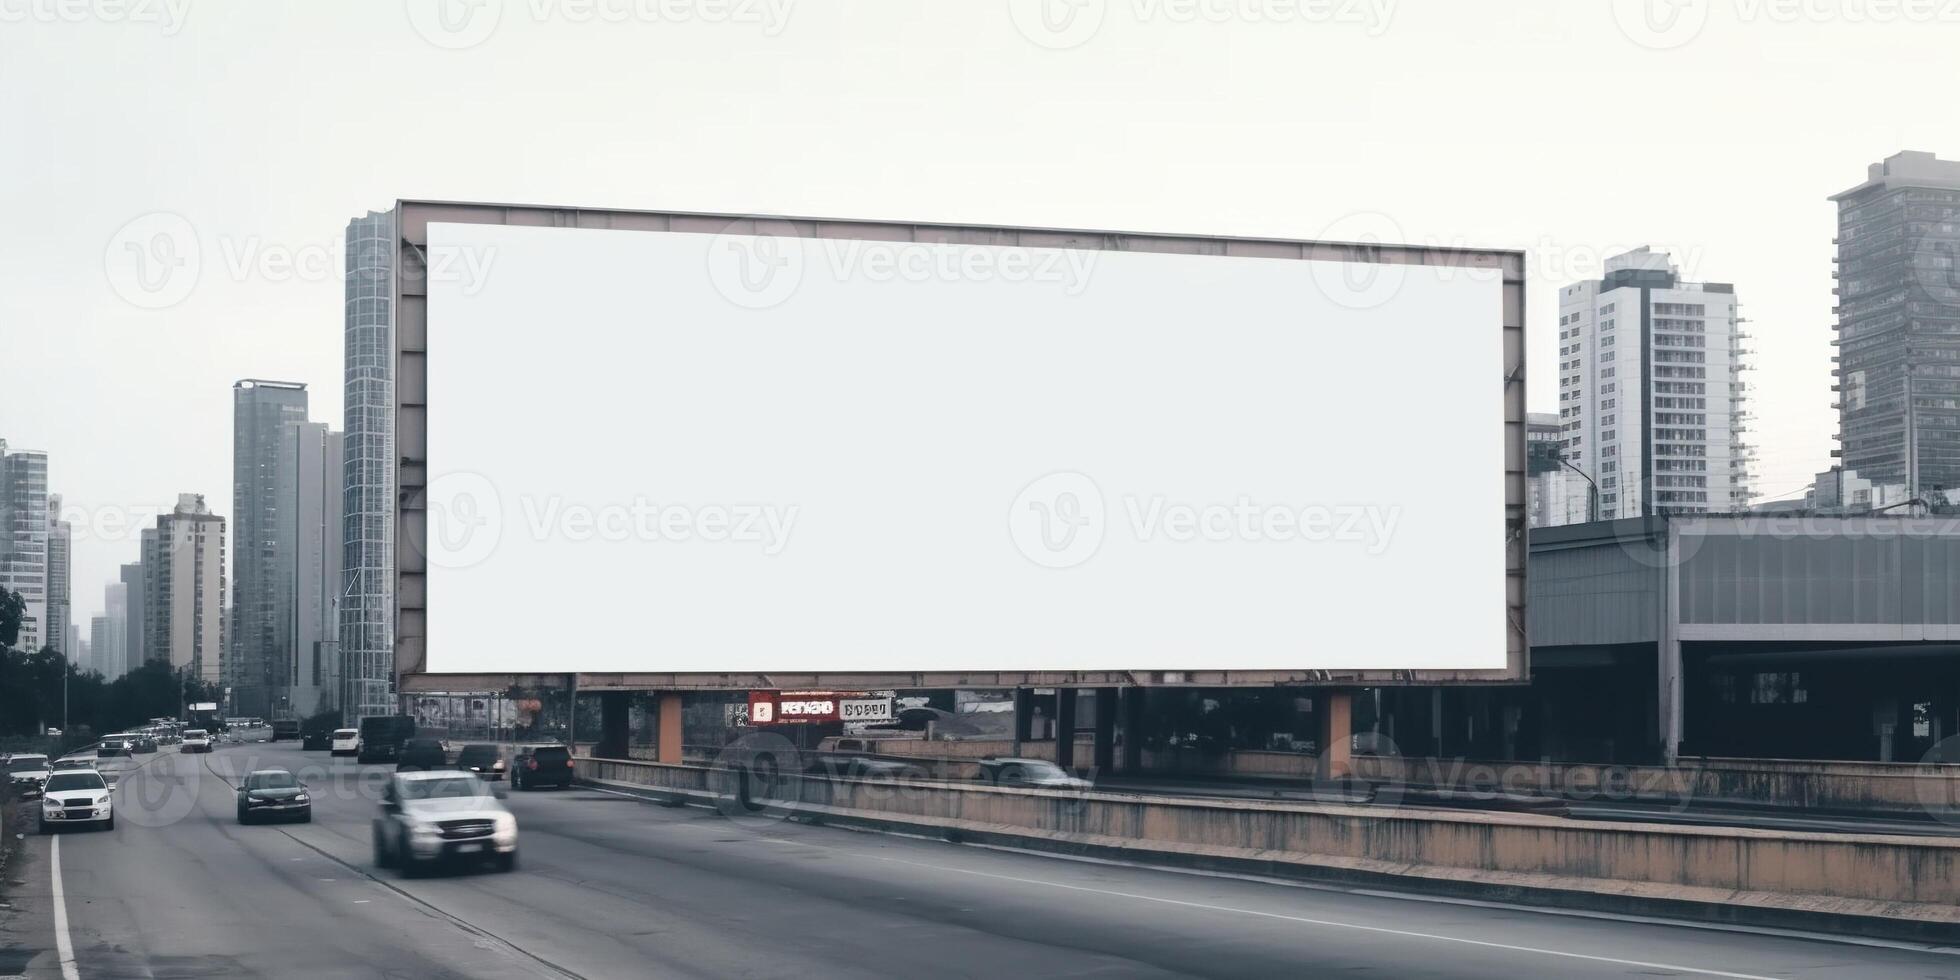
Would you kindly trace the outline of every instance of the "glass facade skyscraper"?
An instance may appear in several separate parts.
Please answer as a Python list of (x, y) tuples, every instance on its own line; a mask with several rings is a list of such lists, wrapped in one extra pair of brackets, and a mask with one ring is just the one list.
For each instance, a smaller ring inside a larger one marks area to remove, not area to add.
[(339, 618), (342, 694), (339, 700), (347, 723), (364, 717), (397, 713), (393, 685), (394, 651), (394, 389), (392, 284), (396, 236), (393, 212), (371, 212), (350, 222), (346, 234), (343, 530)]

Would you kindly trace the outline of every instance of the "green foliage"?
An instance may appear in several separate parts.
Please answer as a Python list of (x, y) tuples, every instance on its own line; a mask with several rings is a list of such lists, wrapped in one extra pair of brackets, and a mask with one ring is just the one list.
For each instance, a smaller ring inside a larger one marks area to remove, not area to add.
[(0, 590), (0, 647), (11, 648), (17, 644), (26, 609), (25, 599), (18, 591), (8, 590)]
[(67, 735), (75, 735), (85, 728), (95, 733), (113, 733), (144, 725), (152, 717), (180, 717), (186, 703), (217, 699), (213, 687), (157, 661), (148, 663), (111, 682), (97, 673), (75, 671), (56, 650), (46, 647), (31, 653), (8, 648), (0, 651), (0, 736), (37, 736), (49, 726), (63, 727), (63, 673), (67, 673)]

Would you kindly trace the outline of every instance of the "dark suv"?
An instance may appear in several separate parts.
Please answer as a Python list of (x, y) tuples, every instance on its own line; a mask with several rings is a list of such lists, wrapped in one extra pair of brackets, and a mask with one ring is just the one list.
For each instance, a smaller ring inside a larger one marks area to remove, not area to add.
[(396, 772), (436, 770), (455, 768), (449, 762), (442, 744), (437, 738), (409, 738), (403, 743), (397, 756)]
[(503, 780), (506, 773), (506, 767), (500, 746), (487, 743), (466, 744), (459, 754), (456, 764), (457, 768), (474, 773), (488, 780)]
[(570, 749), (562, 745), (535, 745), (522, 747), (517, 754), (512, 766), (512, 782), (516, 789), (526, 791), (542, 786), (571, 787), (575, 773)]

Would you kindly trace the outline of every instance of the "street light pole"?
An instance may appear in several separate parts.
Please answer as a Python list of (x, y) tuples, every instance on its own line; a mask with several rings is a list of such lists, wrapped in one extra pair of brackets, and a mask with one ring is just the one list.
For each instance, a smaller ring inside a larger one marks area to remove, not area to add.
[(1600, 518), (1600, 512), (1599, 508), (1600, 496), (1598, 487), (1592, 476), (1579, 469), (1571, 462), (1560, 455), (1558, 459), (1561, 464), (1586, 480), (1589, 487), (1589, 503), (1588, 522), (1597, 522)]

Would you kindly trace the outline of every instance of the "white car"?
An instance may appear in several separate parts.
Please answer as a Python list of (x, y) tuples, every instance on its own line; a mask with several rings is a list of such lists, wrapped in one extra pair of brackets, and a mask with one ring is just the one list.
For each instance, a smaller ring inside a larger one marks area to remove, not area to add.
[(405, 876), (413, 876), (446, 860), (492, 861), (498, 871), (512, 871), (517, 865), (518, 826), (515, 818), (479, 776), (452, 770), (397, 772), (385, 785), (372, 829), (375, 865), (385, 868), (398, 866)]
[(43, 754), (23, 753), (11, 755), (5, 765), (6, 772), (17, 792), (26, 800), (40, 795), (44, 784), (52, 773), (49, 758)]
[(74, 825), (98, 825), (113, 831), (114, 817), (110, 788), (100, 773), (89, 768), (53, 772), (44, 785), (39, 827), (41, 834), (48, 834), (54, 827)]
[(346, 728), (336, 730), (332, 733), (330, 743), (330, 756), (358, 755), (361, 743), (359, 729)]
[(207, 731), (200, 729), (189, 729), (184, 732), (180, 751), (184, 753), (202, 752), (207, 753), (212, 750), (212, 742)]

